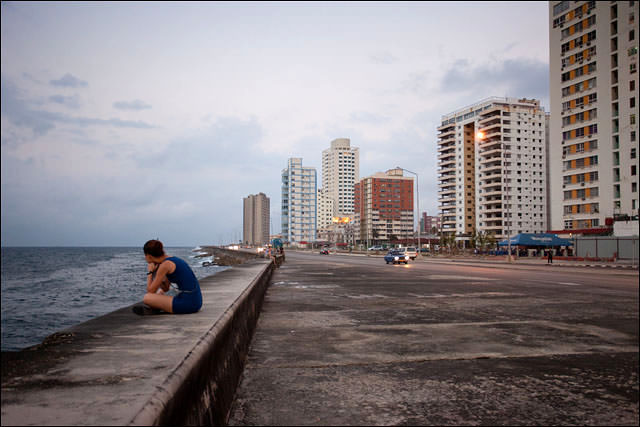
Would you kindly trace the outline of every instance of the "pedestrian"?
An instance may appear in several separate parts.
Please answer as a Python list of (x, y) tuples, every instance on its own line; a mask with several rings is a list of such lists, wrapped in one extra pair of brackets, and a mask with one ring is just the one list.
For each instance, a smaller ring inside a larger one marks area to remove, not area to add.
[(552, 249), (549, 249), (548, 252), (547, 261), (548, 259), (548, 264), (552, 264), (553, 255), (552, 253)]
[[(163, 311), (168, 313), (181, 314), (196, 313), (202, 306), (202, 296), (199, 282), (189, 265), (180, 258), (167, 255), (164, 251), (162, 242), (158, 240), (150, 240), (145, 243), (143, 250), (147, 264), (147, 292), (143, 299), (144, 306), (137, 306), (132, 309), (137, 314), (152, 314), (154, 309)], [(178, 295), (174, 296), (164, 295), (169, 289), (171, 283), (176, 283), (179, 291)]]

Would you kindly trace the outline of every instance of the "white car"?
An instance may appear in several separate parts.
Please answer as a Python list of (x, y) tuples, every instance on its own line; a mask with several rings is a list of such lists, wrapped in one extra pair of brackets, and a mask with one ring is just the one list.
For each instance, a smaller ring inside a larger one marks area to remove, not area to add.
[(415, 247), (404, 247), (406, 248), (401, 248), (399, 249), (402, 253), (407, 255), (409, 256), (411, 260), (415, 260), (417, 257), (417, 251)]
[(380, 251), (384, 250), (382, 246), (373, 246), (367, 249), (370, 251)]

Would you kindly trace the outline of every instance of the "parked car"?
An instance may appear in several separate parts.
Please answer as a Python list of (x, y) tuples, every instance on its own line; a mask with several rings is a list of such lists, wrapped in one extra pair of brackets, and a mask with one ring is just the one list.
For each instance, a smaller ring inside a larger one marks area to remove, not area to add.
[(385, 255), (384, 260), (385, 260), (387, 264), (392, 263), (394, 264), (399, 263), (403, 263), (408, 264), (409, 259), (410, 259), (409, 255), (403, 253), (398, 250), (391, 250)]
[(370, 251), (380, 251), (384, 250), (382, 246), (376, 246), (378, 245), (370, 247), (367, 249)]
[(400, 251), (409, 256), (411, 260), (415, 260), (417, 256), (417, 251), (415, 247), (403, 247), (405, 248), (400, 248)]

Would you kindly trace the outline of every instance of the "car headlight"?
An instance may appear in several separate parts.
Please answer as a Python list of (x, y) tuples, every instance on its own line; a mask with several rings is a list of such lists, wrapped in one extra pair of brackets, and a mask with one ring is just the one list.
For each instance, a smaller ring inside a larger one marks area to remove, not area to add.
[(409, 256), (405, 256), (405, 260), (408, 260), (409, 258)]
[(397, 257), (394, 257), (394, 260), (397, 260), (395, 261), (399, 260), (399, 257), (395, 256)]

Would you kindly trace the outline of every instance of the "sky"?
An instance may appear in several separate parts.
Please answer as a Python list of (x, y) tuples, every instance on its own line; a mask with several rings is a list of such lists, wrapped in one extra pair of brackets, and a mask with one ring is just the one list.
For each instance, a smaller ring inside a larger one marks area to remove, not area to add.
[(167, 246), (190, 246), (228, 243), (242, 239), (242, 198), (262, 192), (270, 198), (272, 233), (281, 232), (281, 173), (290, 157), (303, 157), (303, 165), (316, 167), (321, 187), (321, 154), (335, 138), (349, 138), (360, 151), (360, 177), (364, 177), (399, 166), (419, 174), (420, 210), (437, 215), (437, 132), (442, 116), (491, 96), (536, 98), (549, 111), (548, 2), (238, 3), (162, 3), (1, 2), (1, 246), (142, 246), (147, 239), (158, 238)]

